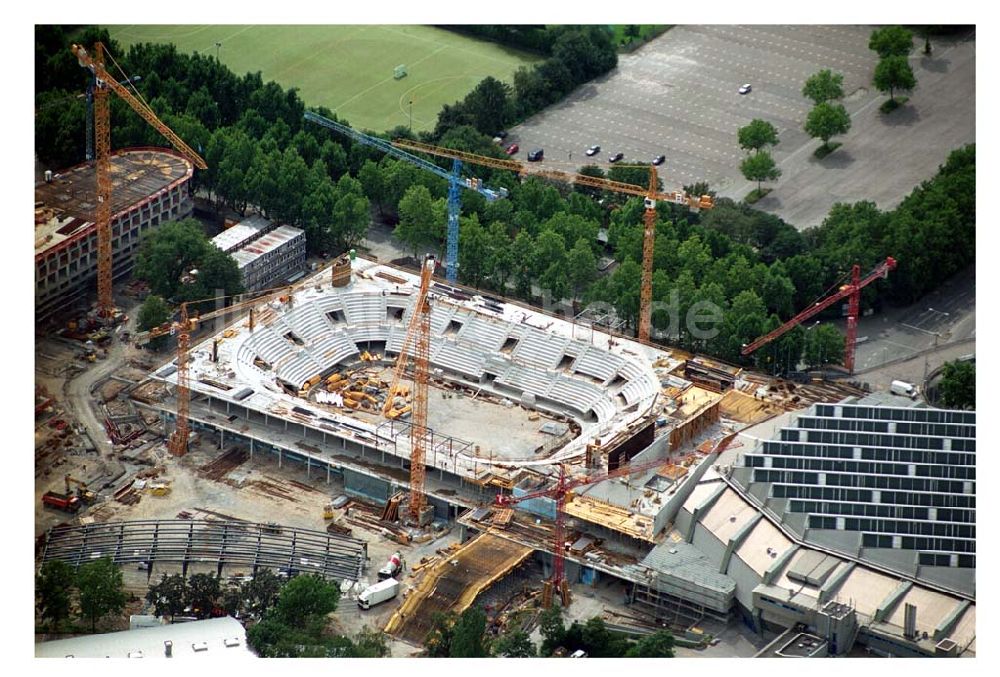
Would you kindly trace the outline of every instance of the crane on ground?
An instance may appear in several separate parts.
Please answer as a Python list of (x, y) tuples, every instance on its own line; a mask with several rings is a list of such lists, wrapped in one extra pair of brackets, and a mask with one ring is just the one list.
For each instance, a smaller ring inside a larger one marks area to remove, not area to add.
[(447, 239), (445, 263), (446, 279), (452, 283), (456, 282), (458, 265), (459, 216), (461, 208), (460, 188), (472, 190), (481, 194), (490, 202), (507, 196), (507, 189), (494, 190), (486, 187), (476, 178), (463, 179), (461, 175), (462, 163), (460, 159), (455, 158), (450, 172), (433, 163), (398, 148), (388, 141), (365, 134), (340, 123), (308, 110), (304, 115), (305, 119), (344, 135), (359, 143), (373, 147), (391, 156), (413, 164), (448, 181), (447, 220)]
[(111, 222), (112, 216), (110, 158), (111, 134), (108, 92), (113, 91), (154, 128), (170, 141), (171, 145), (198, 169), (207, 169), (205, 161), (165, 124), (156, 115), (146, 103), (115, 79), (109, 76), (105, 68), (105, 48), (102, 42), (96, 42), (93, 56), (82, 46), (74, 44), (71, 49), (81, 66), (91, 71), (94, 76), (93, 99), (94, 142), (96, 159), (97, 193), (95, 218), (98, 249), (97, 263), (98, 269), (98, 300), (99, 316), (110, 322), (114, 315), (114, 305), (112, 293), (112, 243)]
[(897, 266), (897, 260), (890, 256), (880, 263), (864, 278), (860, 278), (860, 266), (856, 264), (852, 266), (850, 282), (840, 286), (837, 292), (823, 298), (799, 313), (785, 323), (768, 333), (743, 346), (741, 354), (745, 356), (776, 339), (803, 322), (844, 298), (848, 298), (847, 332), (845, 342), (844, 365), (849, 373), (853, 373), (857, 330), (857, 322), (860, 306), (860, 295), (862, 289), (877, 279), (886, 278), (889, 272)]
[(656, 166), (649, 165), (650, 178), (648, 188), (614, 180), (534, 166), (508, 159), (500, 159), (439, 147), (424, 143), (405, 139), (393, 140), (393, 145), (400, 148), (477, 165), (512, 171), (520, 176), (533, 175), (569, 184), (575, 184), (644, 198), (644, 230), (638, 338), (648, 343), (651, 331), (651, 316), (653, 257), (655, 239), (656, 201), (664, 201), (686, 206), (691, 209), (710, 209), (714, 207), (714, 200), (710, 195), (692, 196), (683, 191), (660, 192)]
[(434, 257), (427, 255), (421, 269), (420, 286), (414, 302), (413, 310), (404, 340), (398, 356), (393, 376), (382, 411), (387, 418), (393, 408), (400, 383), (412, 353), (414, 363), (413, 378), (413, 390), (411, 398), (410, 440), (411, 444), (410, 469), (410, 495), (408, 513), (412, 523), (420, 524), (422, 512), (426, 501), (424, 490), (426, 452), (430, 443), (430, 432), (427, 427), (427, 418), (430, 347), (430, 326), (431, 314), (428, 293), (435, 266)]
[[(555, 516), (553, 534), (553, 570), (550, 578), (544, 585), (542, 599), (543, 606), (547, 608), (551, 605), (554, 592), (559, 593), (563, 607), (570, 605), (569, 584), (565, 577), (564, 506), (572, 498), (574, 489), (612, 479), (631, 475), (671, 464), (670, 459), (658, 458), (658, 459), (620, 466), (613, 470), (596, 474), (571, 477), (566, 473), (566, 464), (560, 464), (558, 480), (552, 486), (529, 492), (520, 496), (498, 494), (495, 500), (498, 507), (508, 508), (533, 498), (548, 498), (555, 501)], [(738, 433), (729, 433), (720, 439), (711, 453), (720, 453), (728, 447)]]
[(168, 448), (171, 454), (178, 456), (186, 455), (190, 429), (189, 417), (190, 401), (190, 390), (188, 376), (188, 363), (191, 333), (201, 323), (218, 317), (249, 308), (249, 328), (252, 333), (254, 326), (254, 307), (258, 305), (286, 295), (290, 301), (292, 289), (289, 285), (264, 291), (262, 295), (205, 314), (191, 317), (188, 312), (188, 305), (225, 299), (225, 296), (181, 302), (178, 321), (161, 325), (143, 334), (136, 335), (136, 340), (141, 341), (168, 334), (175, 334), (177, 338), (177, 390), (176, 395), (177, 411), (174, 431), (168, 442)]

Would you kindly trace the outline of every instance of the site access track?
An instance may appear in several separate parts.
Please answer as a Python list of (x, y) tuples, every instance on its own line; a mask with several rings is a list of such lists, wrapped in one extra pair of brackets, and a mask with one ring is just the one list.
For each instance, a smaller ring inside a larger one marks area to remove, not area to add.
[(437, 562), (424, 576), (393, 615), (386, 626), (385, 631), (409, 643), (421, 646), (432, 629), (433, 614), (438, 613), (453, 612), (458, 615), (470, 607), (479, 594), (511, 572), (531, 555), (532, 549), (484, 531), (456, 551)]

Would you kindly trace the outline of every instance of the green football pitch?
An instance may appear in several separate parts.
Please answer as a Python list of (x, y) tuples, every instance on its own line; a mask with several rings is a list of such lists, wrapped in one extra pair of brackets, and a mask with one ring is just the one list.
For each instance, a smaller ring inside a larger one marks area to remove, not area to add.
[[(112, 37), (124, 47), (141, 42), (173, 43), (181, 53), (196, 52), (216, 56), (237, 75), (260, 70), (264, 81), (275, 80), (284, 87), (296, 87), (307, 106), (326, 106), (355, 127), (383, 132), (397, 125), (410, 125), (411, 101), (413, 130), (432, 129), (443, 104), (462, 99), (483, 77), (492, 76), (511, 84), (513, 74), (520, 66), (535, 63), (538, 57), (487, 42), (472, 39), (444, 30), (424, 26), (356, 25), (242, 26), (234, 25), (120, 25), (108, 27)], [(394, 67), (405, 64), (408, 76), (395, 80)]]

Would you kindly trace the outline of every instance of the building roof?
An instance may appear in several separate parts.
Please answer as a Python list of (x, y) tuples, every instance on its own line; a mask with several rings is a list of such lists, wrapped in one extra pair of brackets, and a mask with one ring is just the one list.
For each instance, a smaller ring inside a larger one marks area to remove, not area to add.
[(212, 239), (212, 243), (223, 251), (229, 253), (254, 240), (273, 229), (276, 224), (258, 214), (253, 214), (221, 232)]
[[(96, 215), (96, 171), (93, 166), (85, 163), (54, 174), (51, 182), (39, 181), (35, 186), (35, 252), (37, 256), (69, 240), (83, 236), (93, 228)], [(177, 152), (166, 148), (132, 148), (114, 152), (111, 156), (112, 204), (112, 218), (182, 181), (189, 179), (193, 174), (193, 165)]]
[(165, 658), (165, 642), (170, 641), (172, 658), (252, 658), (256, 655), (247, 647), (245, 630), (240, 621), (227, 617), (173, 624), (112, 633), (84, 636), (35, 644), (35, 657), (117, 658), (142, 657)]
[(231, 254), (241, 269), (258, 258), (279, 248), (295, 238), (303, 234), (303, 230), (287, 225), (282, 225), (276, 229), (263, 235)]
[(904, 406), (882, 406), (883, 398), (865, 398), (830, 404), (816, 404), (796, 416), (742, 457), (731, 479), (774, 509), (783, 525), (798, 534), (805, 542), (854, 556), (903, 574), (967, 594), (974, 594), (976, 511), (975, 507), (976, 413), (919, 407), (903, 397)]

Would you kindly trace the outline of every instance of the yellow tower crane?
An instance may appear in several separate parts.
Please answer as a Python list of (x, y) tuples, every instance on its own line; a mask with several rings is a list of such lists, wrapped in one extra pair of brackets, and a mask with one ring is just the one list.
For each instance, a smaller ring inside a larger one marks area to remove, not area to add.
[(91, 71), (95, 76), (94, 99), (94, 119), (97, 185), (97, 203), (95, 216), (98, 250), (98, 306), (100, 316), (108, 321), (114, 316), (114, 305), (112, 293), (112, 236), (111, 232), (112, 206), (111, 200), (112, 186), (110, 171), (110, 152), (111, 138), (108, 90), (113, 91), (152, 126), (168, 139), (175, 149), (199, 169), (207, 169), (205, 161), (158, 118), (148, 105), (107, 73), (104, 62), (105, 48), (102, 43), (96, 42), (93, 57), (84, 47), (74, 44), (72, 50), (81, 66)]
[(392, 380), (382, 411), (383, 415), (390, 418), (396, 396), (411, 353), (414, 361), (412, 401), (412, 412), (410, 422), (411, 457), (409, 515), (412, 522), (419, 524), (426, 500), (424, 491), (426, 454), (430, 441), (430, 432), (427, 427), (429, 366), (430, 350), (430, 327), (431, 311), (428, 298), (428, 292), (435, 265), (434, 257), (427, 255), (421, 270), (420, 285), (414, 304), (414, 308), (397, 361)]

